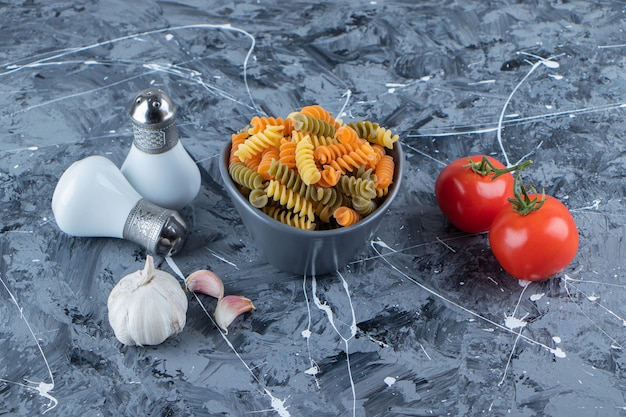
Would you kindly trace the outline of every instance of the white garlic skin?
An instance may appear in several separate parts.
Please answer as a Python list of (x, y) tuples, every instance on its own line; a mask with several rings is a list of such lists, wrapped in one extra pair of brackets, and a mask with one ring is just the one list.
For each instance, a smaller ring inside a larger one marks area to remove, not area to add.
[(169, 273), (154, 268), (153, 258), (148, 254), (144, 269), (130, 274), (122, 278), (112, 290), (108, 298), (109, 322), (114, 331), (116, 338), (125, 345), (158, 345), (168, 338), (182, 331), (186, 323), (186, 314), (188, 307), (188, 299), (178, 280)]

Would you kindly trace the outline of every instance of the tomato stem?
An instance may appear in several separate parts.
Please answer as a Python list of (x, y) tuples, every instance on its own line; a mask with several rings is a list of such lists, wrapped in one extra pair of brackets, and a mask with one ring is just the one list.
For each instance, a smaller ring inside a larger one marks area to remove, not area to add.
[(492, 180), (504, 174), (509, 173), (515, 171), (520, 171), (532, 163), (532, 161), (528, 160), (514, 166), (502, 169), (503, 168), (496, 168), (486, 156), (483, 156), (480, 162), (474, 161), (470, 158), (468, 158), (469, 163), (464, 166), (471, 168), (475, 173), (480, 175), (485, 176), (493, 174)]
[[(543, 188), (541, 194), (538, 194), (535, 188), (531, 186), (529, 187), (524, 186), (521, 182), (521, 170), (516, 173), (514, 184), (514, 198), (509, 199), (509, 201), (512, 205), (514, 211), (523, 216), (525, 216), (531, 212), (539, 210), (543, 205), (546, 199), (545, 189), (544, 191)], [(533, 195), (532, 199), (529, 194)]]

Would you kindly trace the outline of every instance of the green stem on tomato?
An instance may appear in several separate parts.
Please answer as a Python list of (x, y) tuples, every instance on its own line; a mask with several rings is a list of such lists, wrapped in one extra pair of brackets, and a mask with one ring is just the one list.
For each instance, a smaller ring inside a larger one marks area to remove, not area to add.
[[(543, 205), (546, 199), (545, 189), (541, 194), (538, 194), (535, 188), (531, 186), (528, 188), (521, 183), (521, 171), (518, 171), (514, 181), (514, 198), (509, 199), (509, 201), (512, 205), (514, 211), (523, 216), (525, 216), (531, 212), (539, 210)], [(533, 195), (532, 199), (529, 195), (529, 193)]]
[(468, 157), (469, 163), (465, 166), (470, 168), (476, 173), (480, 175), (485, 176), (493, 174), (492, 180), (504, 174), (515, 171), (519, 172), (533, 162), (531, 160), (525, 161), (517, 165), (503, 169), (495, 167), (489, 160), (486, 156), (483, 156), (481, 161), (477, 162), (472, 160), (472, 159)]

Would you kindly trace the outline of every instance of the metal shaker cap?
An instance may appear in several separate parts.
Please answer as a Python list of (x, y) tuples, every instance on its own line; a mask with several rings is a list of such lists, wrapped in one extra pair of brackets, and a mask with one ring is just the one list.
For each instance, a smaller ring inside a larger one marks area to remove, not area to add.
[(130, 213), (126, 221), (123, 232), (123, 238), (134, 242), (146, 248), (149, 253), (158, 255), (167, 256), (173, 255), (180, 251), (184, 245), (187, 235), (187, 230), (186, 225), (182, 217), (177, 211), (160, 207), (142, 198), (137, 203)]
[(129, 112), (133, 124), (134, 138), (133, 143), (141, 150), (147, 153), (154, 154), (162, 153), (174, 147), (178, 142), (178, 135), (175, 123), (177, 114), (176, 107), (171, 98), (167, 93), (160, 89), (156, 88), (149, 88), (137, 94), (130, 105)]

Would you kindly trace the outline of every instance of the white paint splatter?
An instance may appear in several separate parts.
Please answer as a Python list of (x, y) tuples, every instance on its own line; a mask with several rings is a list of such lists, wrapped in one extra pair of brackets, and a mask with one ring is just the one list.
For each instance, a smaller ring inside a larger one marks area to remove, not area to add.
[(553, 336), (552, 338), (554, 342), (558, 344), (561, 343), (562, 340), (561, 339), (559, 336)]
[(396, 378), (389, 376), (384, 378), (384, 383), (389, 387), (390, 387), (397, 382)]
[(537, 301), (544, 297), (545, 293), (537, 293), (532, 295), (528, 298), (532, 301)]

